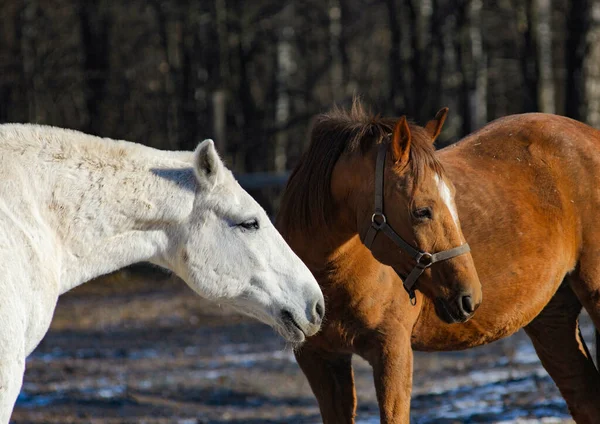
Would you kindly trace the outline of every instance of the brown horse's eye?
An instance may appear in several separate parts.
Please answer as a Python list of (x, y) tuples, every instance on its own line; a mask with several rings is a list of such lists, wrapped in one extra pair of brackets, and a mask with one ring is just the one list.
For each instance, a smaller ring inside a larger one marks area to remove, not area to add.
[(432, 212), (431, 208), (427, 207), (423, 207), (425, 208), (418, 208), (413, 211), (413, 217), (420, 220), (431, 219), (432, 219)]

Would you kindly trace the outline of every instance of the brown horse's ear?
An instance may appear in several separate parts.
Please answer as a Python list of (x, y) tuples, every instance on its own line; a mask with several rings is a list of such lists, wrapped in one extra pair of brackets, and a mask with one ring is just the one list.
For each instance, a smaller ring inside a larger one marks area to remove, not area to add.
[(432, 139), (432, 143), (435, 142), (441, 131), (444, 123), (446, 119), (449, 108), (445, 107), (437, 112), (434, 118), (427, 123), (425, 128), (431, 136)]
[(403, 164), (408, 163), (411, 144), (411, 133), (405, 116), (403, 116), (397, 122), (394, 129), (392, 139), (392, 151), (395, 163), (398, 164)]

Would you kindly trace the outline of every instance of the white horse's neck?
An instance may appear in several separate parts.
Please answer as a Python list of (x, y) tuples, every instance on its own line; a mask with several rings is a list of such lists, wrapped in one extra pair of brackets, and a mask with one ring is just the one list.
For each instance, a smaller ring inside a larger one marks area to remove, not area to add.
[(76, 132), (54, 129), (49, 133), (47, 127), (42, 133), (44, 138), (37, 151), (45, 166), (39, 168), (37, 177), (46, 187), (39, 191), (36, 204), (43, 219), (53, 231), (61, 265), (59, 288), (61, 294), (93, 278), (113, 271), (136, 262), (149, 261), (165, 266), (165, 254), (169, 247), (167, 243), (170, 226), (184, 219), (192, 210), (196, 182), (191, 165), (191, 153), (160, 151), (132, 143), (96, 138)]
[[(104, 173), (100, 169), (89, 174), (88, 184), (80, 186), (78, 191), (81, 201), (67, 215), (59, 218), (66, 224), (67, 232), (59, 231), (59, 237), (64, 249), (63, 266), (62, 293), (96, 277), (113, 271), (136, 262), (150, 261), (163, 266), (171, 265), (164, 262), (164, 255), (169, 247), (167, 243), (167, 232), (172, 224), (185, 218), (185, 214), (191, 211), (193, 200), (193, 191), (180, 188), (174, 182), (170, 182), (157, 175), (150, 169), (139, 169), (135, 171), (118, 171), (109, 179), (103, 177)], [(193, 184), (193, 173), (189, 167), (190, 184)]]

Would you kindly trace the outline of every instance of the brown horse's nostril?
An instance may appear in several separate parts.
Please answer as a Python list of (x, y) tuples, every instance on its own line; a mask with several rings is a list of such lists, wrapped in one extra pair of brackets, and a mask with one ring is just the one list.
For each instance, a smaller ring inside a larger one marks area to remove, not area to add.
[(461, 304), (462, 308), (465, 313), (470, 314), (474, 312), (474, 308), (471, 296), (467, 295), (461, 298)]

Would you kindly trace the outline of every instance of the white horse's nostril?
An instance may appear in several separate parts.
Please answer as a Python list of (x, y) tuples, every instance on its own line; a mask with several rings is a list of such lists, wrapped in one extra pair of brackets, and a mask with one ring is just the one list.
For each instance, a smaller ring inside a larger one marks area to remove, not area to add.
[(320, 299), (315, 303), (313, 317), (313, 322), (314, 324), (318, 324), (323, 320), (325, 311), (324, 304), (323, 300)]

